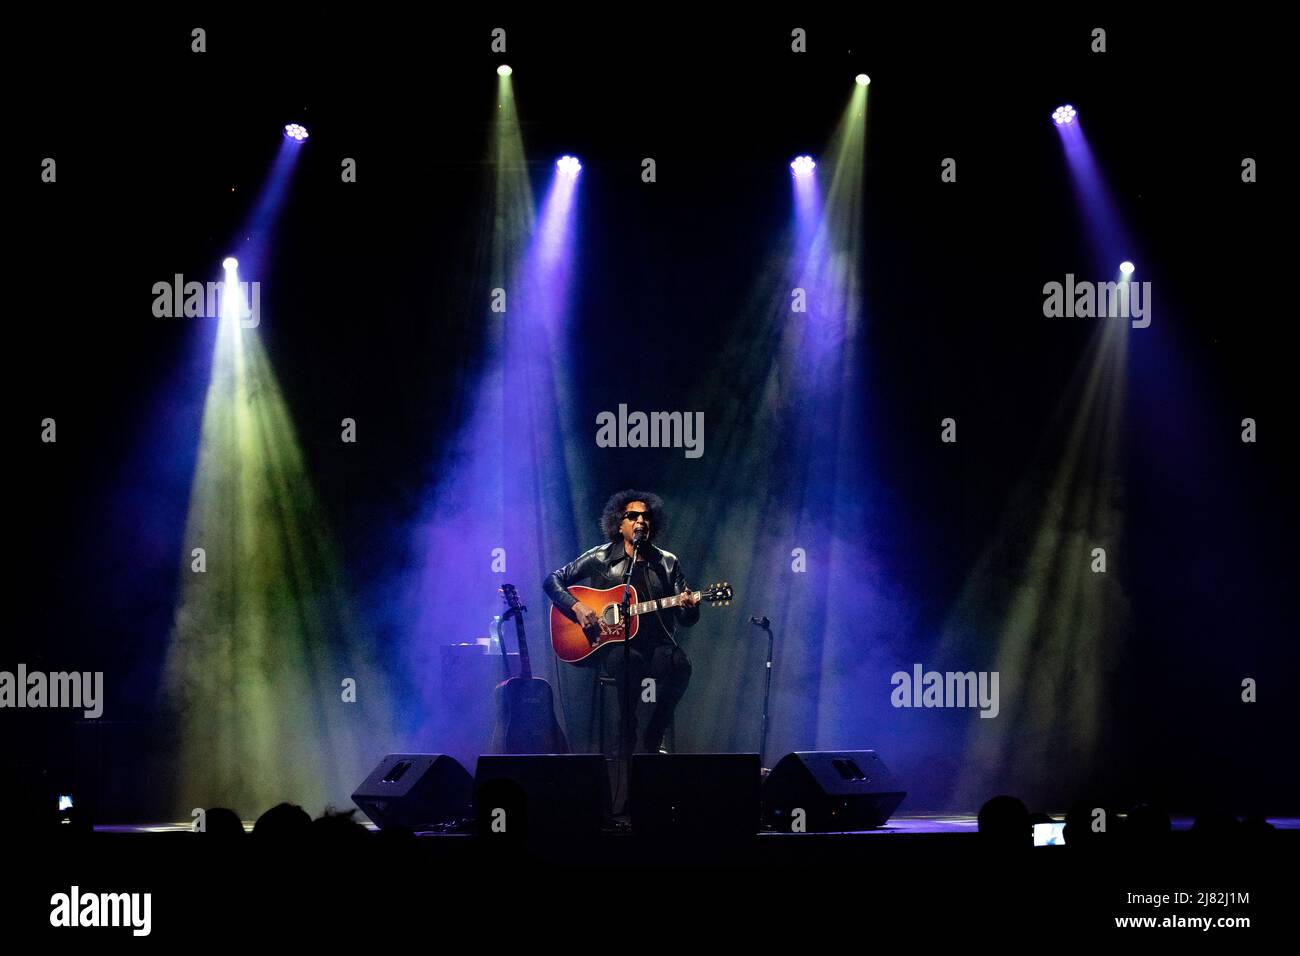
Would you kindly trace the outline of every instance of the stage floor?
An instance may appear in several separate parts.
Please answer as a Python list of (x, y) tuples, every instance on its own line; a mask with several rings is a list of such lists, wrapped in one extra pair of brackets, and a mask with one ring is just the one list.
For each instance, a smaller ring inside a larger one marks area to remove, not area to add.
[[(871, 830), (849, 831), (844, 834), (791, 834), (771, 832), (758, 832), (757, 838), (845, 835), (881, 837), (889, 835), (899, 836), (977, 834), (977, 816), (973, 813), (960, 814), (898, 814), (892, 817), (885, 827)], [(94, 829), (98, 833), (140, 834), (189, 832), (193, 826), (193, 820), (139, 824), (119, 824), (97, 825)], [(1280, 831), (1300, 831), (1300, 817), (1269, 817), (1267, 821)], [(1178, 816), (1171, 818), (1171, 828), (1176, 833), (1191, 831), (1194, 817)], [(465, 837), (466, 833), (417, 833), (420, 838)], [(1051, 813), (1052, 819), (1063, 823), (1065, 813)], [(244, 830), (251, 832), (255, 821), (244, 820)], [(367, 823), (368, 829), (377, 830), (375, 824)], [(619, 835), (619, 830), (611, 830), (609, 835)]]

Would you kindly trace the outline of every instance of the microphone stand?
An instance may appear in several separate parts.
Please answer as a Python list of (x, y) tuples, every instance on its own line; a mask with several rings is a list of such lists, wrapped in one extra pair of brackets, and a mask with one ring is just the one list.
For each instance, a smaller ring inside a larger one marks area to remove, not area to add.
[(768, 649), (766, 663), (766, 676), (762, 715), (760, 746), (760, 768), (765, 764), (765, 755), (768, 730), (770, 690), (773, 664), (774, 638), (769, 619), (765, 617), (751, 617), (751, 623), (761, 628), (766, 632), (768, 640)]
[(629, 740), (629, 731), (635, 711), (630, 687), (630, 602), (632, 577), (640, 549), (644, 541), (644, 536), (634, 533), (633, 550), (624, 579), (624, 591), (621, 606), (622, 622), (624, 626), (622, 692), (623, 711), (620, 732), (624, 770), (625, 792), (630, 803), (630, 760), (635, 744), (635, 734)]

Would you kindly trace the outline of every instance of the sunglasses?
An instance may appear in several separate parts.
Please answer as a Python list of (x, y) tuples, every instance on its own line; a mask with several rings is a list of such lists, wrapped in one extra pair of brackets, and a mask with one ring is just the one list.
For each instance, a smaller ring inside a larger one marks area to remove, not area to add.
[(651, 520), (648, 512), (642, 511), (628, 511), (623, 515), (623, 519), (635, 524), (638, 518), (643, 518), (647, 523)]

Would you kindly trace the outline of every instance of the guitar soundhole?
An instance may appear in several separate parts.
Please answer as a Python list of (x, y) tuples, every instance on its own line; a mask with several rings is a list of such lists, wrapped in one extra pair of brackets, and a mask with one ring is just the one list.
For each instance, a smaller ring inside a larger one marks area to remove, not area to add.
[(620, 609), (618, 605), (613, 604), (606, 606), (602, 615), (602, 630), (611, 633), (621, 627), (620, 618)]

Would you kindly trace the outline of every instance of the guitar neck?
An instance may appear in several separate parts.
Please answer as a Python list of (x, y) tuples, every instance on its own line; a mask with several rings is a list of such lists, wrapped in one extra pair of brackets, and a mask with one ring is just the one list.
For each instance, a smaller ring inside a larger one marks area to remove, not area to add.
[(525, 680), (532, 680), (531, 665), (524, 630), (523, 614), (512, 610), (516, 625), (518, 647), (520, 658), (521, 677)]
[[(665, 598), (635, 603), (629, 606), (629, 614), (633, 616), (658, 610), (669, 609), (680, 605), (684, 594), (680, 594)], [(688, 592), (695, 597), (700, 597), (702, 592)]]

